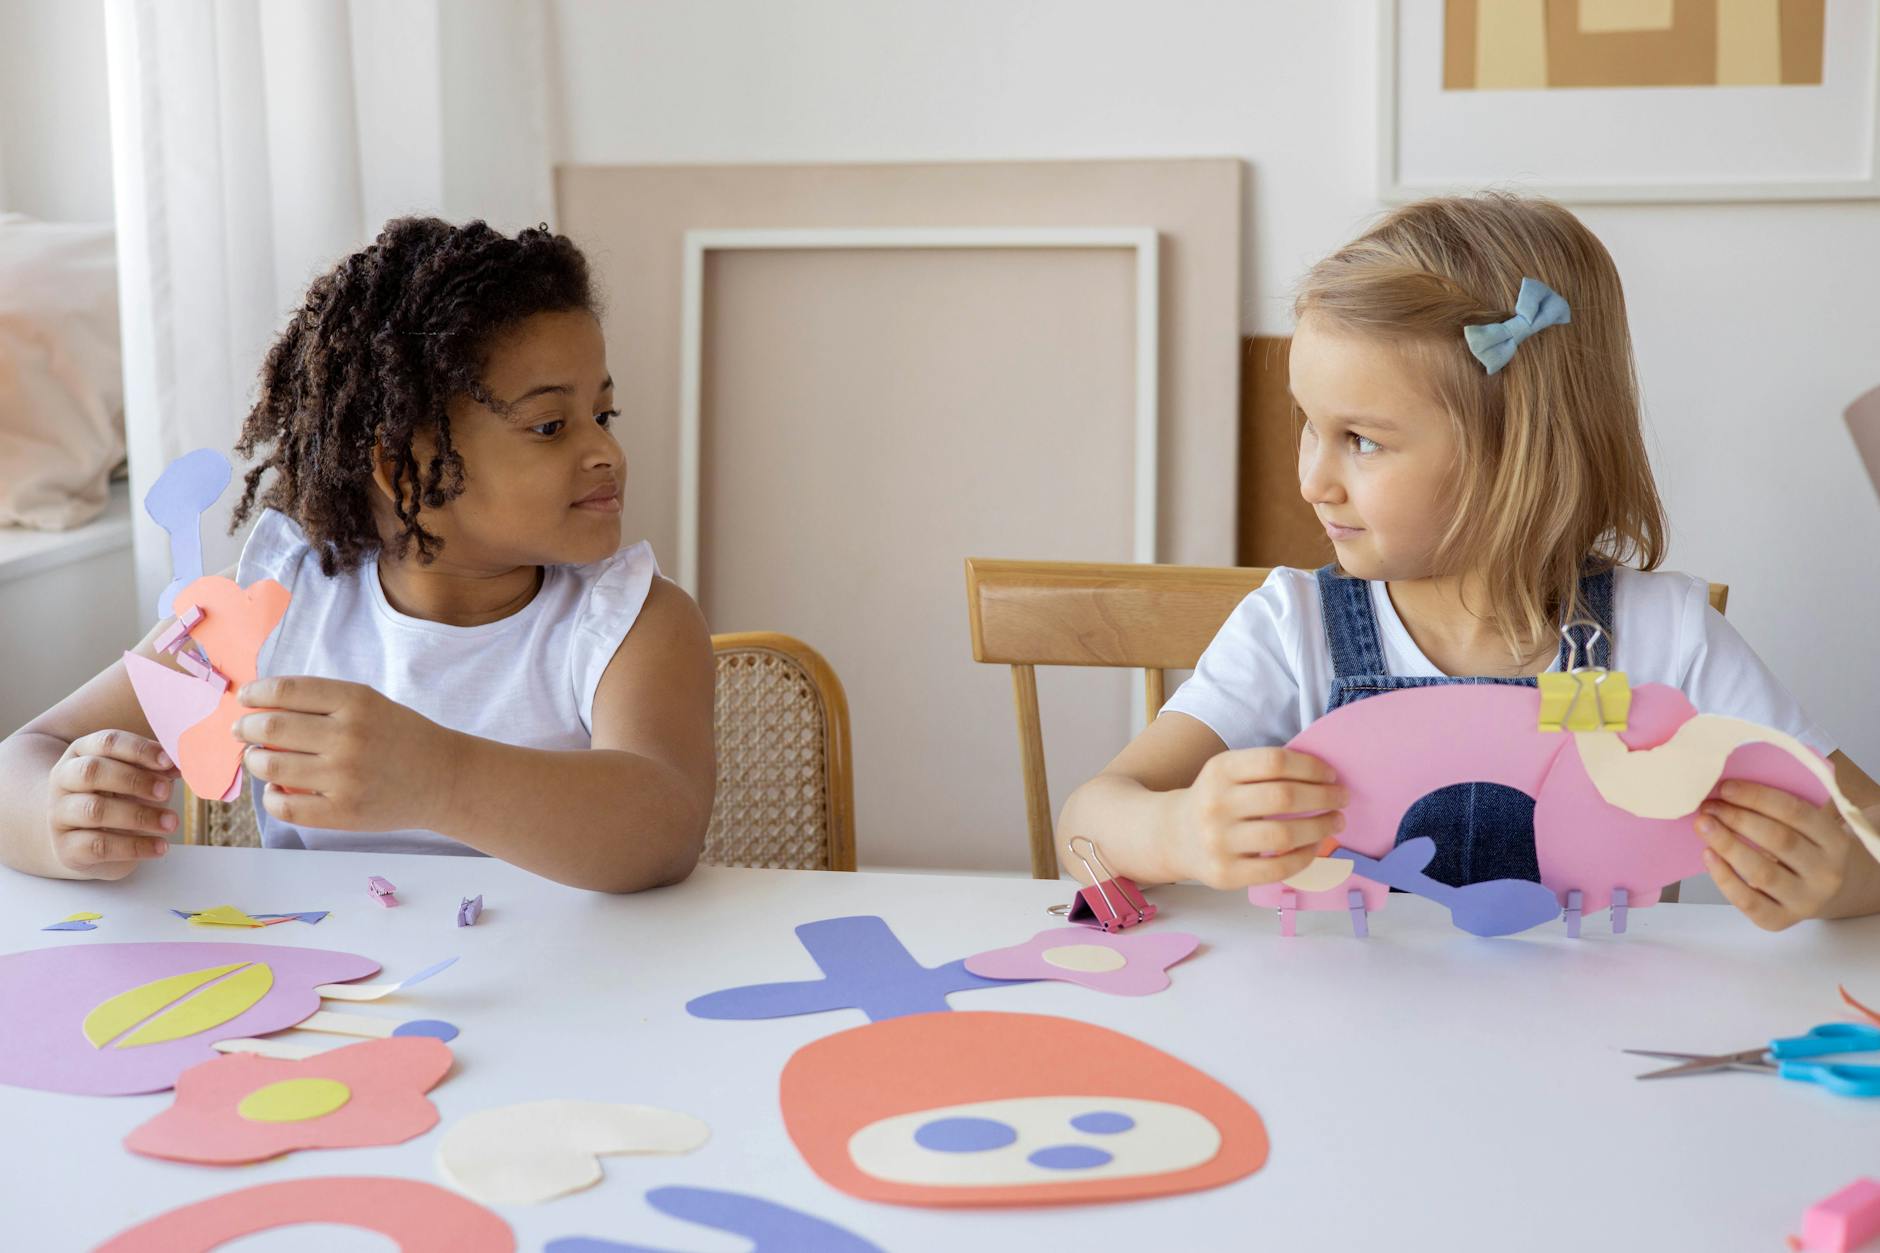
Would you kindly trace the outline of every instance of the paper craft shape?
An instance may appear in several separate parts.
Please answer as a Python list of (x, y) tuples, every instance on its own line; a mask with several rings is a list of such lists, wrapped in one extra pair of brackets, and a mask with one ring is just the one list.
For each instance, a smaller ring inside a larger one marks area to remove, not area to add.
[(158, 620), (171, 615), (176, 594), (204, 573), (199, 517), (221, 497), (231, 478), (230, 462), (217, 451), (205, 448), (186, 453), (169, 464), (146, 494), (144, 504), (146, 512), (169, 537), (173, 578), (158, 596), (155, 615)]
[(201, 617), (186, 629), (189, 638), (204, 651), (213, 670), (204, 675), (178, 671), (128, 652), (124, 663), (139, 701), (154, 732), (194, 793), (230, 802), (240, 793), (240, 759), (246, 745), (232, 734), (232, 724), (249, 710), (236, 699), (240, 686), (255, 679), (258, 653), (286, 610), (291, 595), (278, 582), (264, 578), (246, 590), (222, 575), (195, 578), (176, 595), (179, 610), (200, 611)]
[(1552, 891), (1541, 883), (1518, 879), (1502, 879), (1452, 887), (1422, 873), (1436, 853), (1434, 841), (1426, 836), (1406, 841), (1380, 859), (1373, 859), (1348, 849), (1340, 849), (1332, 856), (1351, 861), (1367, 879), (1437, 901), (1450, 911), (1454, 925), (1474, 935), (1489, 937), (1518, 933), (1558, 917), (1562, 907)]
[(213, 909), (191, 911), (171, 909), (173, 915), (186, 921), (202, 925), (264, 926), (293, 921), (298, 921), (312, 925), (321, 922), (331, 911), (312, 911), (280, 914), (276, 913), (247, 914), (231, 906), (220, 906)]
[(1268, 1158), (1268, 1137), (1259, 1114), (1236, 1094), (1200, 1071), (1132, 1037), (1074, 1020), (1029, 1014), (954, 1012), (902, 1017), (854, 1028), (813, 1042), (796, 1052), (781, 1073), (780, 1096), (786, 1130), (811, 1169), (829, 1185), (861, 1199), (919, 1206), (1014, 1206), (1106, 1202), (1183, 1193), (1219, 1186), (1255, 1172)]
[(316, 990), (323, 998), (359, 1002), (377, 1000), (421, 983), (449, 968), (459, 960), (455, 955), (429, 966), (401, 980), (388, 984), (343, 984), (323, 985)]
[(369, 1177), (321, 1177), (260, 1184), (172, 1210), (123, 1232), (98, 1246), (94, 1253), (207, 1253), (229, 1242), (264, 1231), (307, 1224), (333, 1224), (387, 1236), (402, 1253), (516, 1253), (514, 1233), (503, 1219), (472, 1201), (433, 1184), (404, 1179)]
[(750, 985), (710, 993), (687, 1002), (686, 1010), (694, 1016), (711, 1019), (752, 1020), (847, 1009), (861, 1009), (873, 1022), (904, 1015), (944, 1011), (950, 993), (987, 987), (1012, 986), (1011, 982), (984, 978), (966, 971), (964, 959), (933, 968), (922, 967), (904, 948), (883, 919), (877, 916), (850, 916), (803, 924), (795, 932), (825, 977), (818, 980)]
[[(1702, 872), (1702, 847), (1690, 821), (1697, 804), (1723, 778), (1765, 782), (1822, 804), (1824, 762), (1797, 743), (1764, 728), (1764, 744), (1740, 740), (1724, 761), (1716, 759), (1717, 743), (1697, 744), (1709, 782), (1695, 794), (1666, 768), (1674, 755), (1642, 757), (1699, 716), (1680, 691), (1652, 683), (1633, 689), (1626, 732), (1545, 733), (1537, 728), (1538, 692), (1520, 685), (1438, 685), (1387, 693), (1345, 706), (1310, 725), (1289, 746), (1327, 760), (1351, 795), (1338, 845), (1377, 860), (1392, 848), (1403, 816), (1421, 797), (1446, 786), (1479, 781), (1514, 788), (1535, 798), (1534, 827), (1540, 878), (1564, 907), (1575, 891), (1585, 912), (1606, 909), (1621, 888), (1630, 907), (1650, 906), (1667, 884)], [(1249, 889), (1249, 900), (1260, 906), (1345, 910), (1355, 888), (1370, 911), (1385, 904), (1387, 888), (1359, 873), (1327, 890), (1312, 889), (1304, 878)], [(1631, 769), (1662, 781), (1641, 788), (1673, 787), (1677, 795), (1650, 803), (1634, 795), (1631, 810), (1608, 800), (1587, 774), (1587, 754), (1605, 770)]]
[(118, 1095), (163, 1091), (187, 1068), (216, 1057), (215, 1042), (284, 1030), (319, 1010), (317, 985), (365, 978), (379, 971), (378, 963), (354, 954), (246, 943), (178, 942), (70, 945), (0, 956), (0, 1084), (79, 1094)]
[(75, 913), (60, 921), (42, 928), (43, 931), (90, 931), (96, 929), (95, 922), (104, 916), (90, 912)]
[(424, 1038), (391, 1038), (348, 1045), (303, 1061), (284, 1061), (252, 1054), (225, 1054), (187, 1070), (176, 1080), (173, 1105), (132, 1131), (123, 1143), (133, 1152), (178, 1161), (207, 1164), (230, 1164), (260, 1161), (300, 1149), (360, 1147), (402, 1143), (431, 1129), (438, 1121), (437, 1109), (424, 1095), (449, 1073), (452, 1051), (441, 1041)]
[(546, 1100), (481, 1110), (460, 1120), (445, 1133), (436, 1152), (441, 1177), (459, 1190), (487, 1204), (534, 1204), (587, 1188), (603, 1178), (599, 1156), (625, 1154), (677, 1155), (694, 1151), (709, 1139), (709, 1127), (692, 1116), (652, 1107), (577, 1100)]
[[(779, 1204), (741, 1193), (690, 1187), (662, 1187), (646, 1193), (647, 1204), (664, 1215), (751, 1240), (750, 1253), (882, 1253), (878, 1246), (834, 1224)], [(648, 1246), (587, 1237), (567, 1237), (549, 1241), (544, 1253), (663, 1253)]]
[(1043, 930), (1024, 944), (977, 954), (964, 960), (968, 972), (992, 979), (1059, 980), (1118, 995), (1139, 996), (1161, 991), (1169, 986), (1168, 968), (1190, 955), (1199, 944), (1198, 936), (1177, 932), (1134, 932), (1108, 933), (1080, 926)]

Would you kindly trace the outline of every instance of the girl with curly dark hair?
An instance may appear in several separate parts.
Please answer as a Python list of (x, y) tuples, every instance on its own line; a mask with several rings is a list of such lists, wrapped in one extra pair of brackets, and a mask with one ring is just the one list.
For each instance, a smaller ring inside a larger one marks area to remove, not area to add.
[[(687, 593), (659, 576), (648, 545), (621, 546), (619, 499), (627, 467), (613, 432), (612, 384), (587, 262), (573, 242), (542, 227), (507, 236), (485, 225), (403, 217), (315, 282), (267, 356), (236, 450), (254, 460), (233, 524), (259, 514), (232, 576), (243, 586), (272, 577), (293, 597), (240, 701), (256, 710), (236, 722), (266, 847), (490, 854), (570, 885), (627, 892), (684, 878), (701, 848), (713, 797), (713, 665), (707, 628)], [(155, 741), (121, 661), (0, 745), (0, 861), (37, 874), (116, 879), (166, 849), (177, 770)], [(171, 665), (153, 646), (166, 620), (135, 651)]]

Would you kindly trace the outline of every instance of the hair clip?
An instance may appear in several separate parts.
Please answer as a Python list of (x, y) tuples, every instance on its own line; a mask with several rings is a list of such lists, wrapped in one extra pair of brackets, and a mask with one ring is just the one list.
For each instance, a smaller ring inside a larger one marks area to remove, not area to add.
[(1513, 316), (1499, 323), (1464, 327), (1465, 339), (1471, 352), (1485, 368), (1487, 375), (1496, 374), (1511, 360), (1518, 345), (1535, 333), (1550, 326), (1571, 322), (1570, 309), (1564, 298), (1536, 279), (1523, 277)]

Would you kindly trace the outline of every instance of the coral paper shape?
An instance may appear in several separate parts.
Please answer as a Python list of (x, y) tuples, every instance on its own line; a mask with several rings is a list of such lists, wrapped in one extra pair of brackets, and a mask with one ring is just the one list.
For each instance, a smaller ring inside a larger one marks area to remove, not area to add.
[(534, 1204), (592, 1186), (602, 1178), (600, 1155), (637, 1154), (674, 1155), (688, 1153), (703, 1145), (711, 1134), (706, 1124), (688, 1115), (645, 1106), (574, 1100), (546, 1100), (481, 1110), (454, 1123), (439, 1144), (436, 1158), (441, 1176), (459, 1190), (487, 1204)]
[(1118, 995), (1139, 996), (1161, 991), (1169, 986), (1168, 968), (1192, 954), (1200, 940), (1189, 933), (1160, 931), (1107, 933), (1087, 927), (1075, 926), (1042, 931), (1024, 944), (977, 954), (965, 960), (967, 971), (992, 979), (1059, 980)]
[(947, 996), (956, 991), (1012, 985), (1004, 981), (984, 978), (967, 971), (963, 959), (932, 968), (921, 966), (907, 951), (884, 920), (877, 916), (850, 916), (798, 925), (796, 935), (825, 975), (823, 979), (750, 985), (706, 994), (687, 1003), (686, 1010), (697, 1018), (751, 1020), (859, 1008), (874, 1022), (898, 1016), (947, 1010)]
[(514, 1233), (503, 1219), (476, 1203), (433, 1184), (403, 1179), (372, 1177), (319, 1177), (260, 1184), (171, 1210), (123, 1232), (98, 1246), (94, 1253), (207, 1253), (235, 1240), (264, 1231), (307, 1224), (332, 1224), (387, 1236), (402, 1253), (516, 1253)]
[(395, 1037), (347, 1045), (298, 1062), (243, 1053), (223, 1055), (185, 1071), (176, 1081), (173, 1105), (133, 1131), (124, 1141), (128, 1149), (147, 1156), (204, 1164), (233, 1164), (260, 1161), (300, 1149), (361, 1147), (401, 1143), (429, 1130), (438, 1122), (438, 1111), (425, 1094), (449, 1073), (453, 1053), (443, 1041), (421, 1037)]
[(240, 786), (240, 762), (246, 745), (233, 735), (232, 724), (250, 710), (236, 699), (240, 686), (256, 679), (259, 650), (286, 611), (291, 595), (279, 582), (263, 578), (245, 590), (223, 575), (209, 575), (192, 582), (178, 594), (176, 604), (199, 606), (206, 616), (191, 632), (191, 638), (203, 649), (212, 665), (228, 682), (211, 714), (182, 732), (175, 759), (184, 778), (199, 795), (231, 799)]
[(804, 1045), (785, 1065), (779, 1086), (786, 1131), (813, 1171), (831, 1186), (860, 1199), (918, 1206), (1014, 1206), (1097, 1203), (1186, 1193), (1230, 1183), (1261, 1168), (1269, 1152), (1262, 1118), (1242, 1098), (1206, 1074), (1132, 1037), (1074, 1020), (1030, 1014), (953, 1012), (900, 1017), (851, 1029)]
[(0, 1083), (59, 1092), (100, 1095), (135, 1094), (167, 1090), (185, 1069), (218, 1056), (214, 1043), (283, 1030), (302, 1022), (321, 1007), (316, 985), (365, 978), (379, 971), (378, 963), (354, 954), (248, 943), (166, 942), (73, 945), (0, 955)]
[[(879, 1247), (829, 1222), (776, 1203), (740, 1193), (692, 1187), (670, 1186), (648, 1191), (645, 1202), (663, 1215), (741, 1237), (751, 1242), (750, 1253), (882, 1253)], [(589, 1237), (566, 1237), (550, 1241), (543, 1253), (663, 1253), (653, 1247)]]

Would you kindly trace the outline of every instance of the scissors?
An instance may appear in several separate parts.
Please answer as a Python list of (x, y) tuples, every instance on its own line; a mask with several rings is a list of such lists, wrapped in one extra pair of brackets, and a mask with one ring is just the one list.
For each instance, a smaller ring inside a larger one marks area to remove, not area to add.
[(1814, 1083), (1842, 1096), (1880, 1096), (1880, 1066), (1812, 1061), (1808, 1059), (1848, 1053), (1880, 1052), (1880, 1027), (1851, 1023), (1832, 1023), (1815, 1026), (1806, 1035), (1774, 1039), (1765, 1046), (1722, 1055), (1710, 1055), (1631, 1049), (1623, 1050), (1631, 1054), (1676, 1061), (1680, 1064), (1638, 1075), (1643, 1080), (1723, 1070), (1745, 1070), (1776, 1074), (1785, 1079)]

